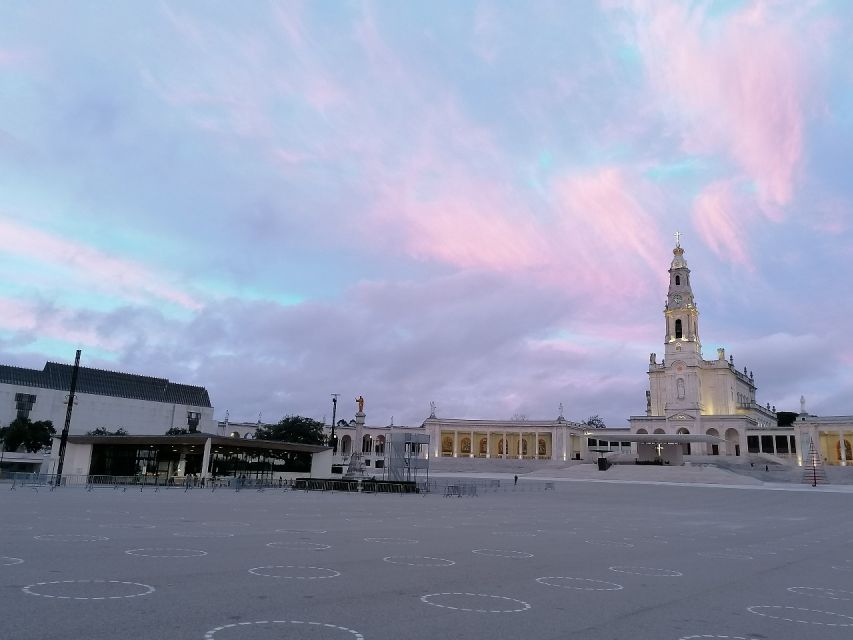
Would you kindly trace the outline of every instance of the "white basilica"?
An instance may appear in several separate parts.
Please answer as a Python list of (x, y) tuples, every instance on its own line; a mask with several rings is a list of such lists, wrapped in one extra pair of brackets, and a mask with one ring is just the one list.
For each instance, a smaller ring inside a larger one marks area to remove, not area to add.
[[(701, 434), (713, 437), (698, 445), (703, 451), (693, 451), (685, 444), (684, 454), (696, 454), (741, 456), (747, 452), (747, 429), (776, 427), (776, 414), (769, 406), (763, 407), (756, 402), (756, 388), (752, 372), (736, 370), (731, 356), (727, 361), (724, 348), (717, 348), (717, 358), (708, 361), (703, 358), (699, 327), (699, 312), (691, 286), (690, 271), (684, 258), (684, 250), (677, 241), (669, 271), (669, 287), (664, 312), (665, 330), (663, 358), (658, 362), (656, 353), (649, 355), (649, 389), (646, 393), (646, 415), (630, 417), (630, 432), (637, 434)], [(790, 439), (779, 446), (779, 453), (788, 453), (797, 446), (791, 433)]]
[(648, 372), (650, 389), (646, 392), (646, 415), (629, 417), (631, 441), (638, 443), (637, 454), (640, 459), (661, 458), (663, 443), (680, 448), (672, 462), (680, 462), (681, 455), (694, 456), (699, 455), (745, 457), (760, 453), (760, 458), (801, 465), (812, 441), (825, 463), (845, 465), (853, 459), (850, 443), (853, 416), (818, 417), (806, 413), (804, 398), (799, 413), (791, 424), (779, 425), (775, 408), (756, 402), (756, 387), (752, 371), (736, 369), (731, 355), (727, 360), (724, 348), (718, 348), (715, 360), (705, 360), (702, 353), (699, 325), (699, 311), (693, 294), (689, 269), (677, 237), (669, 272), (669, 285), (664, 314), (665, 329), (663, 357), (659, 363), (655, 352), (650, 355)]

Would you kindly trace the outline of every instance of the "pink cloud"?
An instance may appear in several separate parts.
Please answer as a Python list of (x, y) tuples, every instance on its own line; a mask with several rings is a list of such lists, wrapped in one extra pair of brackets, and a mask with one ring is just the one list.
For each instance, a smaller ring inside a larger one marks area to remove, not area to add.
[(14, 332), (33, 333), (42, 338), (58, 340), (70, 343), (97, 347), (107, 350), (115, 350), (121, 346), (121, 341), (103, 336), (94, 328), (76, 318), (70, 311), (51, 307), (42, 309), (33, 304), (0, 297), (0, 329)]
[(2, 253), (34, 259), (70, 270), (96, 290), (104, 290), (130, 300), (156, 299), (172, 303), (188, 309), (199, 310), (203, 305), (180, 288), (164, 283), (164, 276), (135, 262), (112, 256), (92, 247), (56, 236), (32, 227), (21, 225), (7, 219), (0, 218), (0, 236), (3, 240)]
[(745, 212), (749, 211), (749, 206), (743, 199), (736, 196), (731, 182), (719, 181), (708, 186), (695, 198), (693, 209), (693, 222), (700, 236), (707, 245), (721, 260), (735, 263), (752, 269), (753, 265), (745, 243), (746, 234), (743, 221)]
[(383, 189), (377, 207), (378, 219), (399, 227), (406, 252), (418, 259), (430, 259), (465, 268), (481, 268), (499, 271), (516, 271), (545, 267), (549, 253), (547, 243), (525, 212), (520, 202), (515, 202), (517, 209), (508, 206), (513, 200), (512, 196), (499, 186), (489, 182), (457, 176), (443, 179), (441, 184), (428, 193), (417, 177), (413, 176), (408, 183)]
[(636, 1), (625, 3), (635, 12), (634, 39), (645, 63), (647, 76), (656, 94), (655, 100), (679, 126), (685, 149), (691, 153), (726, 153), (755, 184), (760, 204), (768, 218), (778, 219), (781, 214), (779, 208), (790, 203), (803, 159), (803, 130), (807, 107), (813, 93), (815, 69), (827, 29), (808, 17), (803, 2), (790, 5), (757, 1), (717, 19), (708, 17), (705, 4)]
[(27, 54), (20, 51), (8, 50), (0, 49), (0, 68), (6, 67), (9, 68), (15, 67), (26, 61), (28, 58)]
[(648, 288), (648, 271), (659, 273), (658, 282), (664, 277), (662, 269), (662, 256), (666, 256), (664, 237), (651, 211), (664, 207), (662, 196), (652, 186), (630, 177), (618, 167), (607, 167), (592, 172), (567, 175), (557, 179), (554, 185), (555, 201), (561, 216), (559, 226), (560, 247), (572, 265), (571, 279), (584, 283), (583, 289), (591, 291), (602, 290), (607, 294), (619, 292), (629, 295), (638, 295)]

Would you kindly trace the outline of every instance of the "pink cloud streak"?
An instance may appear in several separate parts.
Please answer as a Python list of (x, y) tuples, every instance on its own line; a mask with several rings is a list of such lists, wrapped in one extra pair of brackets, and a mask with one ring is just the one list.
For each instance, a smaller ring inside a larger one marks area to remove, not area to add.
[(58, 237), (32, 227), (22, 225), (0, 217), (0, 236), (3, 240), (3, 246), (0, 252), (32, 259), (36, 258), (75, 272), (95, 289), (105, 290), (131, 300), (153, 298), (172, 303), (191, 310), (198, 310), (203, 306), (187, 293), (175, 287), (163, 283), (163, 276), (135, 262), (115, 257), (89, 246)]
[(804, 147), (803, 135), (805, 112), (812, 95), (814, 70), (804, 61), (816, 58), (826, 34), (825, 25), (808, 21), (803, 5), (791, 5), (787, 10), (779, 4), (756, 1), (719, 19), (708, 18), (705, 5), (638, 0), (626, 3), (635, 13), (635, 41), (645, 63), (647, 75), (660, 103), (679, 122), (684, 148), (691, 153), (726, 153), (756, 185), (759, 202), (768, 218), (780, 219), (780, 208), (790, 203), (803, 159)]
[(730, 182), (720, 181), (707, 186), (694, 200), (693, 219), (697, 230), (704, 242), (721, 260), (733, 262), (752, 269), (753, 264), (744, 241), (745, 235), (742, 222), (734, 212), (749, 207), (746, 203), (736, 197)]

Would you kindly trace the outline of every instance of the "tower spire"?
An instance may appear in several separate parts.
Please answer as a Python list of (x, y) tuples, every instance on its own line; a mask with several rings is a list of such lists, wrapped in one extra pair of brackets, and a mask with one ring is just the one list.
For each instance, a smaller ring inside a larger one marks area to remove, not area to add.
[(666, 355), (667, 361), (677, 355), (683, 359), (690, 354), (701, 356), (701, 348), (698, 329), (698, 310), (695, 303), (690, 282), (690, 270), (684, 257), (684, 249), (680, 243), (682, 233), (678, 231), (675, 234), (675, 246), (673, 250), (673, 257), (669, 270), (669, 286), (665, 310), (666, 330)]

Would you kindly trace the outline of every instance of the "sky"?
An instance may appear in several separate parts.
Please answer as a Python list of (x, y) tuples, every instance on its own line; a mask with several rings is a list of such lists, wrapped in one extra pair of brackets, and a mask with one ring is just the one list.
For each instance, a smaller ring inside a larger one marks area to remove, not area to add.
[(331, 393), (340, 393), (337, 418), (351, 418), (363, 394), (368, 425), (420, 425), (434, 400), (441, 418), (555, 419), (561, 405), (571, 421), (599, 414), (609, 426), (625, 426), (629, 415), (644, 414), (649, 352), (663, 353), (663, 311), (675, 230), (680, 231), (698, 308), (704, 356), (713, 360), (718, 346), (755, 373), (758, 402), (798, 412), (801, 393), (811, 414), (853, 414), (853, 2), (804, 0), (695, 2), (654, 0), (490, 2), (36, 2), (0, 6), (0, 362), (41, 369), (46, 361), (71, 362), (79, 347), (84, 365), (160, 377), (208, 388), (218, 419), (274, 421), (289, 413), (331, 420)]

